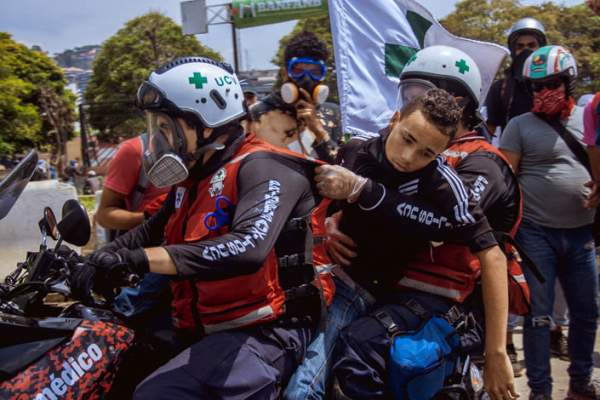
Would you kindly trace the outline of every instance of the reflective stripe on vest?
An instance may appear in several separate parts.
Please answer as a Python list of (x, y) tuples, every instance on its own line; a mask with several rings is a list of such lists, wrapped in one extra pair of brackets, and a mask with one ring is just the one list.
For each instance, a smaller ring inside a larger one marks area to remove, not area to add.
[(204, 330), (206, 334), (209, 334), (221, 331), (239, 328), (245, 326), (250, 325), (254, 323), (274, 316), (274, 309), (270, 306), (264, 306), (241, 317), (228, 321), (220, 323), (212, 324), (204, 324)]
[(322, 274), (320, 275), (331, 274), (334, 269), (335, 269), (337, 265), (335, 264), (325, 264), (321, 265), (317, 265), (315, 266), (317, 273)]
[[(409, 265), (404, 277), (397, 282), (399, 286), (414, 289), (448, 298), (461, 303), (471, 292), (480, 274), (479, 260), (472, 254), (467, 246), (461, 246), (453, 244), (443, 244), (418, 255)], [(455, 168), (464, 158), (476, 152), (487, 152), (498, 156), (510, 168), (510, 163), (500, 151), (487, 142), (483, 137), (471, 134), (457, 139), (444, 153), (449, 165)], [(509, 285), (518, 285), (520, 290), (512, 290), (509, 286), (509, 292), (518, 294), (519, 298), (511, 298), (511, 311), (518, 310), (519, 315), (526, 309), (525, 304), (529, 302), (529, 292), (525, 278), (518, 264), (513, 260), (509, 260), (508, 273), (512, 279), (509, 279)], [(510, 234), (514, 234), (520, 222), (522, 210), (521, 197), (519, 192), (518, 215)], [(512, 247), (507, 247), (504, 251), (512, 251)], [(516, 182), (516, 177), (512, 175)]]
[(407, 288), (410, 288), (429, 293), (449, 298), (455, 301), (461, 301), (463, 294), (459, 290), (448, 288), (432, 284), (420, 280), (404, 277), (399, 282), (399, 284)]

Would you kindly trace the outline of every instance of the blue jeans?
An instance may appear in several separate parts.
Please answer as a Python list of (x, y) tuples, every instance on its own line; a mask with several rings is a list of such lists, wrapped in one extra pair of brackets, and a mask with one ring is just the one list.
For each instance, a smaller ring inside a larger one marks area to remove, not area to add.
[(151, 309), (160, 302), (160, 295), (164, 290), (168, 289), (170, 278), (166, 275), (151, 273), (146, 273), (138, 286), (131, 288), (123, 288), (117, 297), (115, 298), (114, 305), (117, 311), (128, 317), (134, 316)]
[(558, 327), (565, 327), (569, 325), (569, 315), (568, 308), (562, 288), (558, 280), (555, 287), (555, 296), (553, 316), (553, 328)]
[(570, 314), (568, 349), (571, 362), (568, 371), (572, 385), (582, 383), (591, 378), (593, 363), (592, 357), (597, 326), (598, 310), (596, 299), (598, 288), (598, 277), (595, 258), (595, 248), (590, 226), (570, 229), (559, 229), (543, 227), (524, 219), (516, 238), (519, 244), (544, 275), (546, 281), (542, 284), (533, 276), (527, 267), (524, 271), (530, 288), (532, 303), (531, 314), (526, 317), (524, 327), (524, 349), (528, 380), (532, 392), (550, 394), (552, 390), (552, 381), (550, 365), (550, 329), (552, 318), (555, 293), (555, 282), (558, 277), (562, 286)]
[(295, 372), (290, 380), (284, 393), (284, 399), (288, 400), (305, 399), (324, 399), (328, 378), (331, 371), (332, 354), (339, 334), (342, 329), (366, 313), (369, 305), (366, 299), (356, 290), (347, 285), (341, 279), (335, 278), (336, 292), (332, 303), (328, 310), (324, 330), (320, 329), (309, 346), (304, 361)]

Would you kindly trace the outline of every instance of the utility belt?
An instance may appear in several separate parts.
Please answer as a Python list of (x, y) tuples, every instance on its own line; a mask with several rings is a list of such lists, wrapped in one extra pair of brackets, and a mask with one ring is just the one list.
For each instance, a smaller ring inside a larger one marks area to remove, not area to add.
[(313, 259), (313, 248), (315, 240), (312, 234), (310, 216), (295, 218), (288, 221), (285, 225), (275, 246), (275, 250), (278, 257), (278, 273), (279, 283), (285, 294), (285, 310), (283, 315), (278, 319), (278, 323), (288, 326), (292, 325), (310, 323), (317, 323), (324, 320), (327, 308), (319, 278)]
[(390, 338), (390, 346), (388, 372), (390, 389), (396, 399), (409, 399), (413, 400), (430, 399), (441, 392), (452, 393), (468, 392), (466, 384), (472, 385), (474, 380), (479, 386), (471, 390), (482, 390), (482, 381), (477, 369), (471, 362), (468, 355), (463, 359), (457, 356), (482, 346), (482, 330), (472, 313), (467, 313), (459, 306), (455, 305), (442, 315), (433, 315), (418, 302), (411, 299), (400, 304), (408, 309), (420, 319), (420, 324), (415, 330), (402, 331), (390, 315), (383, 309), (373, 315), (385, 328)]

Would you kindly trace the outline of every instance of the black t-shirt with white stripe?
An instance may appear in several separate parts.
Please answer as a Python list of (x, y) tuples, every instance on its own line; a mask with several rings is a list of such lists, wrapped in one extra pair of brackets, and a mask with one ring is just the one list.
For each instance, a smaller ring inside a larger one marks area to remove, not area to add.
[(367, 280), (371, 283), (378, 270), (381, 279), (394, 280), (406, 261), (418, 251), (426, 249), (430, 241), (465, 243), (475, 253), (497, 244), (489, 224), (482, 210), (470, 196), (458, 175), (440, 156), (424, 168), (413, 173), (403, 173), (394, 169), (385, 157), (384, 144), (388, 133), (383, 131), (381, 136), (354, 140), (353, 145), (342, 152), (342, 165), (369, 179), (357, 202), (353, 204), (344, 203), (341, 230), (350, 235), (358, 245), (358, 255), (348, 272), (359, 282)]

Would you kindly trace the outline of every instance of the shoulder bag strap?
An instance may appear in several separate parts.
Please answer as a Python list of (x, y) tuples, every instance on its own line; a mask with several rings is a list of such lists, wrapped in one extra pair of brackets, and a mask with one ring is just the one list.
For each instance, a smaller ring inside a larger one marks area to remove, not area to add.
[(539, 117), (549, 124), (564, 141), (580, 163), (584, 166), (589, 173), (592, 174), (591, 170), (591, 166), (588, 155), (584, 147), (563, 124), (557, 119), (551, 120), (538, 116)]
[(139, 136), (141, 144), (141, 152), (140, 156), (141, 164), (138, 177), (138, 181), (131, 196), (131, 201), (130, 203), (131, 211), (137, 210), (142, 201), (144, 195), (150, 183), (145, 171), (143, 163), (144, 152), (148, 149), (148, 139), (149, 141), (148, 134), (144, 133)]

